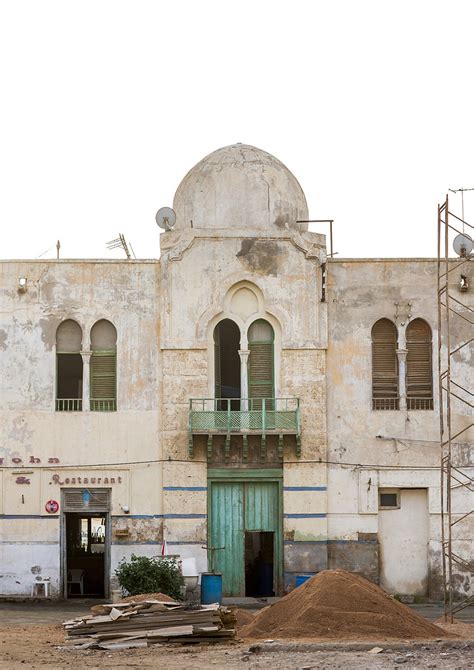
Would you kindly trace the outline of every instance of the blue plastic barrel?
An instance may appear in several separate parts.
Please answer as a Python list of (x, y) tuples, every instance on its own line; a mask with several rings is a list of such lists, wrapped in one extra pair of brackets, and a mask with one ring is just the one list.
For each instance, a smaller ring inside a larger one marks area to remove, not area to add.
[(295, 587), (299, 587), (300, 586), (312, 577), (314, 575), (310, 575), (306, 574), (308, 575), (297, 575), (296, 578), (295, 583)]
[(203, 604), (222, 603), (222, 573), (202, 573), (201, 578), (201, 603)]

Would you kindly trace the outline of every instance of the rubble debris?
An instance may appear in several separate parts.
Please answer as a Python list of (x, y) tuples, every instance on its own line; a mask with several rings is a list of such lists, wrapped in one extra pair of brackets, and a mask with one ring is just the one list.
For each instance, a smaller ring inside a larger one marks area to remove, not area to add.
[(66, 621), (63, 625), (66, 635), (66, 646), (78, 649), (100, 649), (115, 650), (144, 647), (159, 643), (169, 642), (190, 643), (226, 641), (234, 637), (236, 618), (233, 610), (214, 604), (191, 608), (168, 598), (164, 600), (150, 599), (140, 601), (129, 599), (125, 602), (96, 606), (91, 609), (91, 614)]
[(327, 570), (319, 573), (276, 603), (256, 614), (252, 621), (239, 630), (239, 637), (254, 639), (265, 639), (269, 637), (288, 639), (333, 639), (337, 640), (364, 639), (376, 640), (395, 639), (436, 639), (452, 636), (428, 621), (405, 605), (392, 598), (379, 587), (360, 576), (343, 570)]

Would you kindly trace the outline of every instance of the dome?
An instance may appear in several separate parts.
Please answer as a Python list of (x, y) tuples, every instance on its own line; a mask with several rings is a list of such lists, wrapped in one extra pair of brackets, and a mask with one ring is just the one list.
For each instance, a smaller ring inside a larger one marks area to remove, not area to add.
[(285, 165), (269, 153), (249, 145), (236, 144), (219, 149), (208, 155), (189, 171), (177, 188), (173, 205), (177, 216), (175, 229), (195, 228), (200, 229), (239, 229), (270, 232), (288, 228), (306, 230), (308, 226), (295, 221), (308, 218), (306, 198), (298, 181)]

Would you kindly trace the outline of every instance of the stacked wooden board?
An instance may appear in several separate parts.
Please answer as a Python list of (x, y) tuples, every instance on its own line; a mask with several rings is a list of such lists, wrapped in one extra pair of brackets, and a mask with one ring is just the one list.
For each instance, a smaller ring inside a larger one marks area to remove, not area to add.
[(190, 608), (178, 602), (167, 602), (156, 600), (147, 600), (142, 602), (133, 602), (100, 605), (92, 608), (91, 614), (70, 620), (63, 623), (66, 635), (66, 645), (81, 649), (97, 648), (113, 650), (148, 646), (159, 643), (170, 642), (192, 643), (225, 641), (235, 636), (235, 615), (233, 611), (217, 604), (200, 606), (196, 608)]

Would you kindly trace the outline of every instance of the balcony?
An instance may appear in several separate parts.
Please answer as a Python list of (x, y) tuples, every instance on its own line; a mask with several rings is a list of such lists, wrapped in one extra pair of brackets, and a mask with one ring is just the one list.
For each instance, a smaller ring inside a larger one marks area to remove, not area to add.
[(433, 397), (407, 397), (407, 410), (433, 410), (434, 406), (433, 401)]
[(90, 398), (90, 411), (103, 412), (116, 411), (116, 398), (102, 398), (98, 399), (94, 398)]
[(57, 398), (56, 401), (56, 408), (55, 406), (56, 411), (67, 412), (73, 412), (82, 411), (82, 398)]
[(230, 449), (230, 435), (241, 435), (243, 439), (243, 451), (245, 460), (248, 435), (260, 435), (262, 448), (264, 452), (267, 435), (278, 435), (278, 452), (282, 457), (283, 451), (283, 434), (295, 435), (297, 448), (297, 454), (299, 458), (301, 449), (300, 432), (300, 415), (299, 398), (194, 398), (189, 401), (189, 455), (193, 457), (193, 435), (205, 433), (208, 437), (208, 451), (212, 446), (212, 435), (226, 434), (226, 456)]
[(372, 410), (399, 410), (399, 397), (374, 397), (372, 401)]

